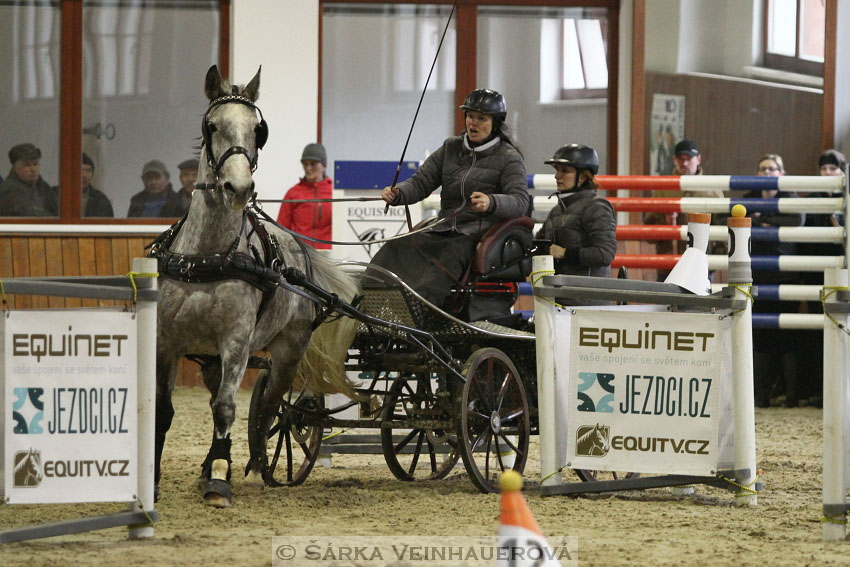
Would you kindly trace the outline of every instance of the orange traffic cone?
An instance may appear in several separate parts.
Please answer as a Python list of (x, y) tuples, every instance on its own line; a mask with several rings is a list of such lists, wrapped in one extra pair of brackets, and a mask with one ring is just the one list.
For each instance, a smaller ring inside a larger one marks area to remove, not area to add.
[(530, 566), (561, 567), (560, 563), (544, 537), (521, 492), (523, 483), (522, 475), (514, 470), (504, 470), (500, 480), (501, 495), (500, 516), (500, 524), (498, 540), (499, 552), (496, 565), (518, 567)]

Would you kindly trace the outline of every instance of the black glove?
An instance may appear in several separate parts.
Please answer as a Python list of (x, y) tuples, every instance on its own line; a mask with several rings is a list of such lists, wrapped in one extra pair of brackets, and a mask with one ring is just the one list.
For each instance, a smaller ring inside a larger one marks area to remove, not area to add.
[(578, 246), (565, 247), (564, 258), (565, 261), (571, 264), (580, 264), (580, 247)]

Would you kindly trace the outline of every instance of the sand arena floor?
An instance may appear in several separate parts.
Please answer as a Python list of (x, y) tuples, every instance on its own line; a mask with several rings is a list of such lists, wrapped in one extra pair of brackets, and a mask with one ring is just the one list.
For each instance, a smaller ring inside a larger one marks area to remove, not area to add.
[[(334, 456), (334, 468), (317, 467), (302, 487), (259, 490), (242, 484), (239, 472), (247, 461), (246, 422), (250, 392), (240, 391), (234, 447), (234, 507), (224, 511), (203, 506), (194, 482), (208, 445), (212, 424), (204, 388), (178, 388), (175, 394), (176, 417), (165, 449), (161, 500), (157, 506), (160, 516), (153, 541), (127, 541), (125, 527), (0, 547), (0, 566), (70, 565), (125, 567), (132, 565), (271, 565), (273, 536), (347, 536), (358, 535), (475, 536), (495, 534), (498, 529), (499, 496), (478, 494), (459, 464), (444, 481), (410, 484), (393, 479), (381, 456)], [(526, 498), (546, 536), (577, 536), (580, 566), (636, 566), (659, 565), (761, 566), (850, 565), (850, 542), (828, 543), (821, 542), (821, 411), (814, 408), (756, 410), (758, 461), (765, 485), (757, 508), (735, 508), (729, 492), (697, 486), (696, 496), (677, 498), (667, 488), (578, 498), (560, 496), (541, 498), (533, 480), (540, 475), (536, 445), (529, 463)], [(16, 506), (0, 505), (0, 529), (121, 510), (123, 505)]]

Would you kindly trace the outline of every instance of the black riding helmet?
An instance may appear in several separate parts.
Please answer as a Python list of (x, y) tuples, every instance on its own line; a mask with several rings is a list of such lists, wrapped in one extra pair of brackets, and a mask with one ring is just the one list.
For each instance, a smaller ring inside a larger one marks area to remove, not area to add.
[(568, 165), (573, 167), (577, 170), (588, 170), (594, 175), (598, 174), (599, 165), (599, 161), (597, 153), (594, 149), (588, 146), (580, 144), (569, 144), (559, 148), (551, 159), (545, 161), (544, 163), (550, 165)]
[(465, 111), (474, 111), (493, 116), (499, 120), (504, 121), (506, 117), (506, 106), (505, 97), (498, 92), (490, 89), (476, 89), (468, 94), (463, 103), (459, 108)]

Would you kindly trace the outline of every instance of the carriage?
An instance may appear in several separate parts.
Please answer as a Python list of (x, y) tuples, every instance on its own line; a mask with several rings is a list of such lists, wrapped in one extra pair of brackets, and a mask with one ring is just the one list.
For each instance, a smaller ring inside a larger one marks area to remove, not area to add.
[[(235, 393), (250, 359), (264, 367), (252, 394), (249, 415), (250, 458), (245, 470), (247, 482), (269, 485), (295, 485), (304, 481), (318, 458), (324, 430), (329, 427), (379, 428), (384, 457), (393, 475), (404, 480), (443, 479), (461, 458), (473, 482), (482, 492), (496, 492), (499, 473), (506, 468), (522, 471), (528, 457), (530, 435), (538, 431), (535, 338), (509, 310), (515, 299), (516, 283), (529, 275), (532, 219), (524, 216), (494, 225), (481, 240), (473, 262), (457, 287), (450, 313), (429, 303), (391, 273), (376, 267), (350, 264), (343, 270), (274, 222), (255, 204), (253, 175), (259, 152), (268, 138), (268, 127), (257, 105), (260, 72), (244, 87), (229, 84), (213, 65), (206, 75), (205, 90), (210, 103), (202, 122), (200, 178), (188, 214), (152, 243), (150, 254), (158, 259), (162, 297), (158, 308), (155, 480), (158, 493), (163, 447), (174, 413), (171, 397), (179, 359), (190, 354), (202, 363), (204, 381), (211, 393), (214, 434), (200, 477), (205, 503), (218, 507), (231, 506), (231, 431), (236, 412)], [(325, 407), (323, 393), (348, 392), (353, 401), (334, 408)], [(354, 404), (361, 408), (360, 419), (341, 419), (338, 414)], [(345, 371), (357, 373), (361, 381), (353, 390)], [(266, 351), (266, 360), (250, 356), (255, 351)]]
[[(362, 379), (353, 402), (326, 409), (323, 397), (304, 391), (287, 393), (279, 406), (276, 419), (267, 436), (272, 449), (266, 482), (272, 485), (297, 485), (305, 480), (317, 459), (325, 428), (379, 428), (383, 455), (394, 476), (407, 481), (444, 478), (461, 458), (474, 484), (483, 492), (497, 491), (499, 473), (508, 467), (522, 472), (528, 455), (530, 435), (537, 429), (534, 333), (486, 321), (466, 322), (430, 304), (392, 273), (373, 266), (349, 263), (351, 269), (360, 268), (361, 294), (354, 317), (358, 320), (357, 334), (345, 367)], [(262, 371), (255, 386), (249, 413), (249, 431), (263, 421), (259, 401), (268, 378)], [(354, 405), (359, 406), (360, 419), (341, 419), (334, 416)]]

